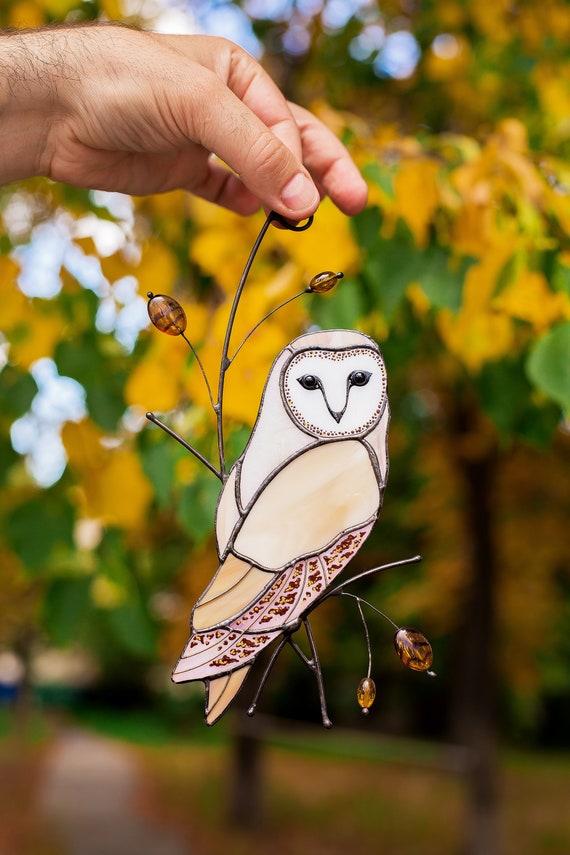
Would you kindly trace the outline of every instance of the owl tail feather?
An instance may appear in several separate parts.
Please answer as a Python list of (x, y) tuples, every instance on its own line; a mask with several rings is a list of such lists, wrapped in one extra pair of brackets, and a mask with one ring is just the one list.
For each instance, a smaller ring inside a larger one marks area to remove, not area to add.
[(206, 680), (206, 703), (205, 716), (207, 725), (213, 725), (222, 715), (230, 704), (241, 687), (250, 669), (251, 665), (246, 665), (222, 677)]

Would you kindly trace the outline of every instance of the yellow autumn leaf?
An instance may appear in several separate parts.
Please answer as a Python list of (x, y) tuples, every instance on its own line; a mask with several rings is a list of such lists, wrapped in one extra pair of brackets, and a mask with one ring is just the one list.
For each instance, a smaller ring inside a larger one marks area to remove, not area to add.
[(496, 290), (498, 278), (506, 264), (516, 252), (520, 241), (517, 235), (505, 234), (502, 240), (492, 244), (482, 258), (467, 271), (464, 282), (462, 311), (470, 314), (490, 310), (491, 302)]
[[(151, 343), (144, 357), (131, 372), (125, 386), (125, 400), (128, 405), (163, 412), (176, 408), (185, 395), (187, 364), (191, 356), (187, 343), (180, 337), (169, 336), (151, 327), (148, 334), (151, 338)], [(193, 303), (185, 307), (188, 324), (186, 334), (200, 356), (201, 344), (206, 334), (210, 319), (210, 313), (205, 306)]]
[(128, 406), (138, 407), (146, 411), (150, 410), (160, 412), (164, 412), (174, 409), (180, 401), (181, 395), (181, 377), (164, 370), (164, 366), (157, 362), (146, 360), (139, 363), (131, 373), (124, 390), (125, 400)]
[(452, 172), (451, 179), (453, 187), (457, 190), (464, 204), (476, 208), (492, 207), (494, 216), (487, 220), (487, 225), (497, 221), (500, 211), (505, 220), (505, 198), (517, 207), (512, 218), (520, 221), (521, 211), (525, 204), (535, 206), (542, 205), (547, 185), (528, 155), (528, 142), (526, 129), (519, 120), (507, 119), (499, 123), (479, 154), (460, 166)]
[(8, 26), (19, 29), (24, 28), (33, 28), (41, 26), (46, 23), (46, 17), (41, 5), (31, 0), (21, 0), (12, 5), (9, 10), (7, 21)]
[(454, 78), (466, 74), (473, 58), (468, 40), (459, 35), (444, 34), (439, 37), (439, 44), (432, 44), (425, 57), (425, 68), (427, 76), (433, 80), (440, 81), (450, 81)]
[(556, 218), (561, 227), (567, 236), (570, 236), (570, 197), (566, 194), (558, 192), (556, 188), (548, 188), (547, 201), (548, 208)]
[(220, 228), (207, 228), (193, 238), (190, 249), (190, 255), (193, 261), (207, 274), (213, 277), (226, 293), (230, 294), (234, 293), (238, 285), (245, 261), (236, 248), (243, 245), (239, 240), (234, 244), (227, 239), (227, 232)]
[(102, 444), (103, 434), (93, 423), (86, 419), (78, 423), (67, 422), (62, 429), (62, 439), (67, 453), (69, 466), (78, 474), (80, 481), (77, 490), (78, 503), (84, 516), (102, 520), (105, 524), (130, 529), (136, 528), (142, 524), (152, 497), (152, 489), (142, 470), (138, 457), (131, 449), (123, 445), (106, 449)]
[(57, 344), (64, 332), (64, 322), (59, 313), (57, 304), (50, 301), (36, 299), (28, 302), (24, 297), (26, 314), (22, 316), (21, 324), (16, 324), (8, 336), (10, 344), (10, 360), (20, 366), (27, 369), (37, 360), (43, 357), (51, 357)]
[(402, 218), (410, 229), (418, 246), (422, 247), (426, 245), (433, 216), (440, 202), (440, 195), (438, 187), (438, 179), (439, 166), (432, 160), (425, 157), (403, 162), (396, 174), (394, 180), (394, 188), (395, 198), (393, 207), (391, 212), (393, 216)]
[(91, 420), (86, 418), (78, 422), (68, 422), (63, 425), (61, 435), (69, 463), (71, 467), (87, 474), (98, 469), (103, 463), (106, 452), (101, 442), (105, 434)]
[(471, 0), (469, 7), (471, 18), (475, 27), (482, 35), (487, 36), (491, 44), (505, 44), (512, 40), (512, 9), (510, 0), (495, 0), (491, 3), (486, 0)]
[(52, 17), (59, 20), (63, 20), (68, 13), (77, 7), (77, 0), (42, 0), (43, 7), (48, 13)]
[(200, 466), (196, 458), (189, 454), (188, 456), (181, 458), (176, 462), (175, 469), (175, 481), (177, 485), (187, 485), (193, 483), (198, 472), (201, 471)]
[(111, 609), (116, 608), (122, 604), (128, 598), (128, 591), (116, 582), (103, 575), (97, 575), (93, 580), (90, 587), (90, 595), (93, 602), (96, 606), (105, 609)]
[(136, 277), (139, 283), (139, 291), (144, 297), (150, 290), (154, 293), (169, 293), (173, 291), (176, 280), (179, 274), (179, 267), (174, 253), (162, 240), (152, 237), (143, 244), (141, 258), (139, 265), (130, 271)]
[(454, 246), (458, 253), (469, 256), (478, 257), (484, 254), (489, 247), (497, 231), (497, 210), (486, 202), (480, 203), (468, 202), (459, 209), (451, 225), (451, 235)]
[(448, 310), (444, 309), (438, 314), (437, 323), (440, 334), (447, 348), (472, 372), (478, 371), (486, 362), (499, 359), (512, 351), (514, 346), (514, 331), (510, 319), (502, 314), (485, 311), (472, 313), (462, 312), (456, 317)]
[[(262, 217), (243, 218), (223, 209), (217, 209), (211, 205), (197, 204), (193, 202), (193, 218), (198, 231), (193, 237), (189, 249), (190, 258), (206, 273), (211, 276), (228, 295), (233, 295), (237, 288), (251, 248), (264, 221)], [(258, 277), (264, 256), (268, 252), (267, 238), (262, 251), (256, 260), (254, 268), (251, 272), (252, 278)]]
[[(112, 284), (123, 277), (137, 275), (137, 269), (131, 259), (127, 258), (123, 252), (120, 250), (107, 256), (99, 258), (102, 273), (109, 283)], [(94, 250), (93, 254), (97, 254)]]
[(442, 31), (447, 32), (458, 30), (463, 26), (467, 16), (467, 10), (463, 3), (456, 0), (438, 0), (438, 17), (442, 26)]
[(537, 65), (532, 74), (532, 78), (546, 118), (548, 123), (554, 131), (556, 137), (564, 138), (568, 132), (570, 112), (570, 63), (560, 63), (544, 62)]
[(421, 318), (425, 316), (431, 307), (431, 303), (425, 292), (418, 283), (411, 283), (406, 290), (406, 295), (411, 304), (416, 315)]
[(570, 299), (566, 293), (552, 291), (543, 273), (527, 270), (523, 270), (515, 280), (511, 283), (493, 301), (494, 307), (513, 317), (526, 321), (532, 325), (537, 332), (542, 332), (555, 322), (564, 319), (570, 319)]
[(256, 333), (251, 346), (245, 347), (238, 355), (227, 376), (227, 383), (224, 398), (224, 411), (228, 418), (251, 426), (256, 419), (263, 389), (272, 363), (279, 352), (289, 341), (277, 323), (268, 321)]
[(123, 12), (119, 0), (100, 0), (100, 5), (101, 9), (110, 20), (122, 20), (123, 16)]
[(158, 223), (161, 237), (169, 245), (181, 244), (187, 232), (189, 219), (192, 219), (191, 212), (190, 196), (187, 192), (180, 190), (175, 190), (170, 192), (144, 197), (137, 197), (133, 199), (136, 209), (145, 215), (151, 217), (154, 223)]
[[(270, 366), (274, 358), (291, 337), (297, 334), (298, 327), (293, 334), (289, 324), (271, 318), (259, 326), (236, 355), (237, 350), (256, 324), (275, 306), (275, 301), (269, 297), (266, 286), (251, 284), (236, 316), (229, 353), (230, 359), (234, 360), (226, 374), (226, 381), (223, 404), (225, 417), (252, 425), (257, 412), (262, 389)], [(230, 301), (229, 299), (213, 313), (200, 356), (201, 360), (212, 387), (213, 395), (217, 397), (218, 382), (221, 354), (228, 318)], [(194, 364), (188, 376), (188, 396), (208, 413), (211, 409), (208, 393), (200, 374), (198, 366)]]
[(83, 485), (89, 508), (89, 516), (100, 517), (109, 524), (129, 529), (138, 527), (144, 521), (147, 509), (152, 499), (152, 489), (142, 470), (140, 462), (136, 454), (127, 448), (117, 448), (109, 451), (104, 469), (100, 474), (99, 485), (92, 490), (89, 483)]
[(4, 333), (16, 325), (24, 322), (31, 309), (32, 301), (21, 292), (17, 284), (17, 280), (20, 270), (18, 265), (9, 255), (0, 255), (0, 297), (2, 305), (2, 311), (0, 319), (0, 328)]
[(0, 255), (0, 297), (2, 304), (2, 311), (0, 319), (0, 329), (6, 336), (10, 345), (10, 360), (26, 369), (39, 358), (52, 356), (54, 349), (64, 330), (64, 322), (58, 306), (55, 301), (27, 297), (18, 287), (17, 280), (19, 269), (17, 262), (7, 255)]
[(514, 253), (517, 245), (517, 238), (510, 238), (506, 236), (504, 241), (494, 244), (477, 263), (470, 268), (465, 277), (463, 293), (463, 303), (460, 311), (456, 316), (448, 310), (443, 310), (438, 314), (437, 323), (440, 334), (446, 346), (470, 371), (478, 371), (485, 362), (498, 359), (511, 351), (515, 343), (514, 329), (511, 319), (493, 307), (493, 298), (496, 290), (498, 278), (506, 263)]
[(377, 341), (382, 342), (388, 338), (390, 331), (388, 323), (385, 317), (381, 312), (373, 310), (360, 320), (358, 326), (359, 330), (367, 334)]
[(6, 289), (16, 286), (17, 280), (20, 270), (19, 264), (10, 255), (4, 254), (0, 254), (0, 286), (2, 289), (2, 293)]
[(357, 267), (360, 257), (360, 251), (351, 231), (350, 220), (335, 207), (329, 199), (324, 199), (317, 211), (313, 225), (306, 231), (297, 234), (286, 230), (273, 230), (268, 237), (268, 243), (279, 247), (298, 267), (306, 285), (313, 276), (324, 270), (342, 271), (347, 275)]

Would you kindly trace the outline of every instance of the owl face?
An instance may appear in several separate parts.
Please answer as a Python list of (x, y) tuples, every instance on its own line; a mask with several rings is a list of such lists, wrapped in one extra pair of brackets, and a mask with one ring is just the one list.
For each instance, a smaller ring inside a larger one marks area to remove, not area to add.
[(373, 347), (364, 345), (344, 348), (320, 348), (310, 347), (299, 351), (285, 364), (281, 376), (281, 391), (286, 410), (291, 418), (305, 433), (325, 439), (362, 436), (373, 430), (379, 421), (387, 401), (386, 387), (387, 383), (385, 366), (379, 351)]

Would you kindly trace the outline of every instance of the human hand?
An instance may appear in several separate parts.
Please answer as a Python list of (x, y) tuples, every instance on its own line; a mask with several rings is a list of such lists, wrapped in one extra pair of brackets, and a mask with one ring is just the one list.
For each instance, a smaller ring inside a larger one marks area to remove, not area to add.
[(71, 185), (143, 195), (181, 188), (245, 215), (252, 213), (261, 205), (297, 221), (314, 213), (322, 195), (328, 194), (341, 211), (352, 215), (365, 207), (366, 185), (344, 146), (315, 116), (297, 105), (288, 103), (272, 80), (251, 56), (229, 41), (213, 37), (158, 35), (119, 26), (99, 25), (47, 28), (0, 36), (0, 114), (1, 124), (0, 183), (40, 174)]

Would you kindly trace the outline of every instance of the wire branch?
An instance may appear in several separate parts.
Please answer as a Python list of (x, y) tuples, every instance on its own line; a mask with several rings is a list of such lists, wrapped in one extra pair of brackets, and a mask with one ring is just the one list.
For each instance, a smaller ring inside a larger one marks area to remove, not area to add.
[(217, 425), (219, 469), (223, 483), (227, 478), (227, 471), (225, 457), (225, 441), (223, 429), (223, 399), (225, 383), (225, 375), (232, 362), (228, 357), (232, 332), (239, 303), (252, 265), (264, 237), (268, 229), (273, 222), (277, 222), (283, 227), (291, 231), (299, 232), (304, 231), (312, 225), (313, 217), (309, 217), (307, 221), (301, 224), (293, 224), (272, 210), (268, 215), (255, 241), (245, 266), (231, 306), (221, 354), (217, 401), (214, 407), (216, 413)]
[(306, 288), (293, 296), (287, 299), (270, 311), (257, 323), (255, 325), (245, 337), (239, 345), (229, 361), (230, 365), (233, 362), (242, 348), (259, 327), (275, 313), (303, 295), (311, 292), (309, 288)]
[(197, 351), (189, 339), (183, 331), (180, 335), (188, 345), (198, 365), (205, 383), (211, 404), (212, 408), (216, 413), (216, 407), (208, 378), (202, 362)]
[(221, 472), (216, 469), (203, 455), (188, 443), (167, 425), (157, 418), (155, 414), (151, 412), (147, 412), (146, 417), (149, 421), (156, 425), (177, 441), (187, 450), (192, 454), (210, 471), (220, 480), (223, 480)]
[(388, 563), (368, 570), (351, 577), (333, 588), (326, 591), (312, 604), (311, 611), (316, 608), (327, 599), (332, 596), (338, 595), (344, 592), (344, 588), (362, 579), (376, 575), (385, 570), (421, 562), (422, 558), (420, 554), (410, 558)]

